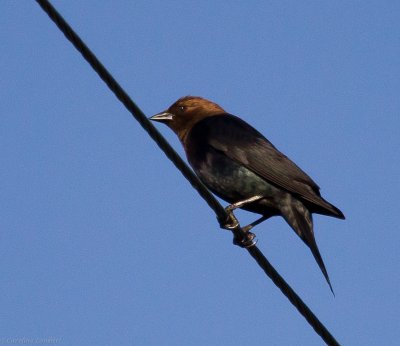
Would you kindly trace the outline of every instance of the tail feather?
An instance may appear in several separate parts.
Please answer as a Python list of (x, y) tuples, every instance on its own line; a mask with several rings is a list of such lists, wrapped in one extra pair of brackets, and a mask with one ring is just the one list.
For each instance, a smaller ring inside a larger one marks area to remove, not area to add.
[(335, 295), (329, 276), (324, 263), (321, 255), (318, 248), (316, 243), (314, 238), (314, 240), (312, 243), (308, 244), (307, 244), (310, 248), (313, 255), (316, 261), (326, 280), (328, 284), (333, 295), (335, 296)]
[(289, 213), (285, 213), (288, 215), (283, 215), (286, 220), (296, 233), (304, 242), (310, 249), (331, 290), (334, 296), (335, 296), (331, 282), (329, 276), (315, 240), (313, 229), (312, 215), (309, 211), (300, 201), (296, 201), (296, 203), (292, 204)]
[(343, 212), (332, 204), (330, 203), (320, 196), (321, 201), (319, 207), (314, 204), (311, 208), (312, 211), (320, 214), (334, 217), (340, 219), (345, 219)]

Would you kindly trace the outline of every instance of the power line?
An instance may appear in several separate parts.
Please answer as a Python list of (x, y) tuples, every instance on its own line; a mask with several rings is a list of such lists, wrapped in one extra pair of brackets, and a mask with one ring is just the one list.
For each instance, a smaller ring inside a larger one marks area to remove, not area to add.
[[(140, 109), (132, 100), (119, 84), (77, 34), (52, 5), (48, 0), (35, 0), (48, 15), (66, 37), (81, 54), (99, 76), (150, 136), (157, 144), (164, 153), (197, 191), (215, 213), (222, 228), (230, 221), (237, 221), (232, 214), (228, 213), (180, 157), (165, 139), (151, 123)], [(328, 345), (340, 345), (332, 335), (302, 300), (286, 282), (274, 268), (254, 243), (245, 248), (275, 284), (303, 316), (314, 329)], [(238, 223), (231, 229), (236, 237), (244, 240), (249, 239)]]

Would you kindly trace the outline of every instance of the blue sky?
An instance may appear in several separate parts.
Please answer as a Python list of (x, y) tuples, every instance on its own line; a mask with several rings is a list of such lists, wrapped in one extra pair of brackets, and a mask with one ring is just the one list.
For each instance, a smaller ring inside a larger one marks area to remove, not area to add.
[[(215, 216), (44, 13), (34, 1), (3, 1), (0, 22), (2, 86), (0, 90), (0, 152), (2, 163), (0, 169), (0, 343), (13, 338), (55, 338), (66, 345), (320, 345), (322, 341), (243, 249), (231, 245), (232, 235), (219, 229)], [(344, 211), (347, 221), (315, 215), (316, 237), (336, 294), (334, 299), (309, 250), (280, 217), (272, 219), (255, 228), (261, 250), (340, 342), (349, 345), (395, 345), (399, 339), (399, 228), (400, 96), (400, 3), (395, 1), (245, 1), (53, 1), (55, 5), (148, 116), (164, 109), (179, 97), (190, 94), (207, 97), (252, 124), (319, 183), (323, 196)], [(182, 155), (180, 144), (171, 131), (160, 124), (159, 129)], [(237, 212), (243, 224), (254, 219), (254, 214)]]

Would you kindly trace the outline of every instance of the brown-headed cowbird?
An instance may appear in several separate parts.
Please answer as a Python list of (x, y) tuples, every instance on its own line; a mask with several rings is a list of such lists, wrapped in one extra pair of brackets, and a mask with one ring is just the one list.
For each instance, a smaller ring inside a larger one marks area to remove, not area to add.
[(179, 99), (166, 110), (150, 118), (152, 120), (165, 123), (177, 134), (183, 146), (190, 164), (201, 181), (215, 194), (232, 204), (232, 209), (239, 207), (263, 216), (248, 226), (247, 230), (270, 217), (281, 215), (311, 250), (313, 255), (333, 292), (328, 274), (314, 238), (312, 212), (344, 219), (343, 212), (322, 198), (317, 184), (293, 162), (278, 150), (261, 133), (239, 118), (228, 113), (217, 104), (200, 97), (187, 96)]

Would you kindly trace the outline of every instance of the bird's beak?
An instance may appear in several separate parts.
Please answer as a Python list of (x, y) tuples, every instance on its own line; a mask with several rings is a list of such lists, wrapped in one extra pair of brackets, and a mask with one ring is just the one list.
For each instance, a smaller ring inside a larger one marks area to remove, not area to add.
[(159, 113), (149, 118), (150, 120), (159, 122), (163, 123), (167, 123), (173, 120), (173, 114), (166, 111)]

